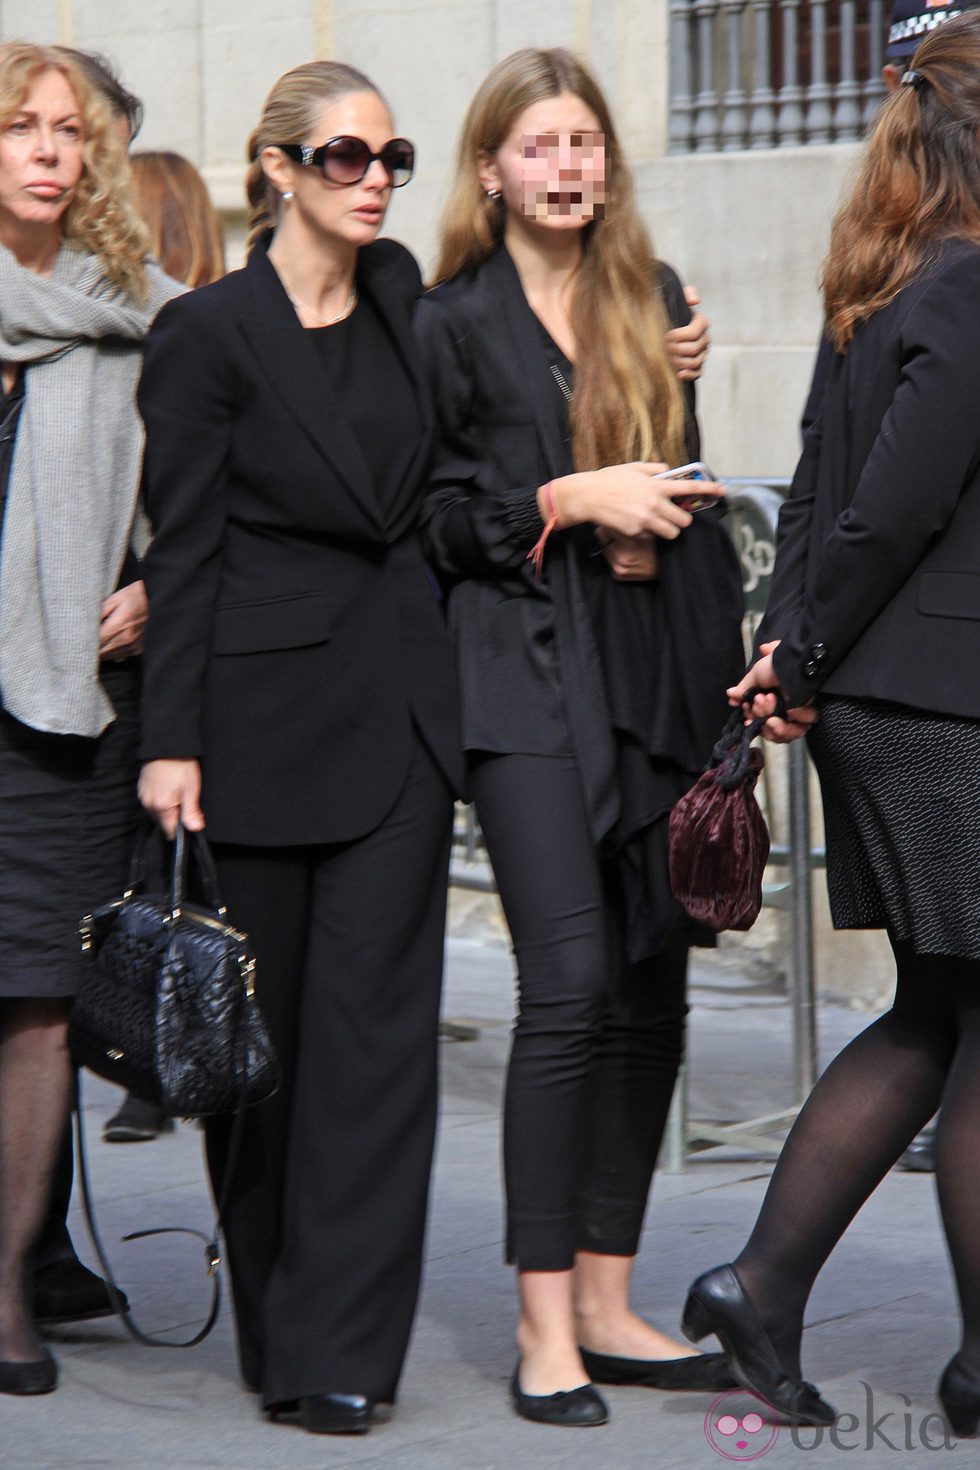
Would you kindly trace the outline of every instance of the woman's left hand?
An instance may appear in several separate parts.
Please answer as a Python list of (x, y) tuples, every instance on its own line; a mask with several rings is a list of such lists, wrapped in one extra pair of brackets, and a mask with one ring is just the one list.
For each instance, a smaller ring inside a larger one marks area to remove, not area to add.
[(625, 582), (646, 582), (657, 579), (658, 571), (658, 559), (655, 539), (651, 537), (625, 537), (616, 535), (597, 527), (597, 537), (601, 542), (604, 556), (614, 580)]
[(99, 656), (114, 661), (122, 661), (142, 651), (148, 612), (148, 604), (143, 581), (138, 581), (119, 589), (104, 600), (101, 611)]
[(780, 640), (759, 645), (763, 656), (743, 677), (741, 681), (727, 690), (729, 704), (736, 707), (743, 704), (751, 690), (770, 691), (757, 693), (753, 699), (749, 711), (749, 717), (769, 716), (761, 732), (764, 738), (772, 743), (789, 743), (806, 735), (819, 716), (815, 707), (808, 705), (789, 709), (785, 720), (774, 715), (777, 693), (781, 692), (778, 678), (774, 668), (772, 656)]

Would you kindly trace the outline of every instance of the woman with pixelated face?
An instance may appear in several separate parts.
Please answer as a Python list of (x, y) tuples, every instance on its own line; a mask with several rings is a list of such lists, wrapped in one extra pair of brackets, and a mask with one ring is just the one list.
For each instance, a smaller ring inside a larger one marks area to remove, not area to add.
[(608, 1409), (591, 1381), (711, 1389), (731, 1382), (720, 1358), (693, 1356), (631, 1311), (629, 1285), (648, 1192), (683, 1047), (687, 953), (696, 934), (671, 897), (666, 865), (666, 826), (671, 806), (698, 776), (723, 719), (725, 671), (740, 668), (740, 578), (716, 505), (721, 487), (703, 484), (702, 513), (692, 514), (672, 498), (686, 487), (655, 477), (698, 456), (692, 389), (681, 386), (669, 334), (690, 319), (680, 282), (653, 254), (607, 105), (593, 76), (568, 52), (528, 50), (502, 61), (479, 87), (464, 124), (455, 179), (444, 219), (438, 283), (417, 309), (418, 331), (436, 395), (441, 441), (423, 517), (423, 543), (444, 585), (462, 685), (464, 729), (472, 789), (512, 936), (519, 970), (519, 1005), (506, 1089), (504, 1133), (508, 1260), (517, 1267), (520, 1304), (514, 1403), (524, 1417), (560, 1424), (602, 1424)]

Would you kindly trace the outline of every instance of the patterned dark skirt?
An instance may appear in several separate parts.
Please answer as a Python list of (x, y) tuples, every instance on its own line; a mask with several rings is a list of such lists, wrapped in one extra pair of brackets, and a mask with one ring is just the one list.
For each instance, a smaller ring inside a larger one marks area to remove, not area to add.
[(820, 719), (808, 739), (820, 781), (825, 816), (828, 890), (835, 928), (888, 928), (897, 939), (912, 944), (917, 953), (980, 958), (980, 721), (940, 715), (892, 703), (831, 696), (820, 701)]
[(139, 661), (107, 666), (102, 680), (118, 716), (99, 739), (47, 734), (28, 728), (0, 709), (0, 999), (74, 996), (82, 973), (78, 921), (85, 912), (123, 891), (137, 811), (136, 789), (139, 721)]

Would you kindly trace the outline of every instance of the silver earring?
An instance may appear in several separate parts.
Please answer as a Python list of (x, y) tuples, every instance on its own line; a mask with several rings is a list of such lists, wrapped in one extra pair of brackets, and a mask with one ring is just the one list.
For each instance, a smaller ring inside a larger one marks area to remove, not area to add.
[(491, 187), (486, 190), (486, 197), (492, 201), (498, 201), (502, 196), (501, 191), (495, 187)]
[(291, 200), (294, 196), (292, 191), (286, 191), (281, 194), (281, 201), (285, 203)]

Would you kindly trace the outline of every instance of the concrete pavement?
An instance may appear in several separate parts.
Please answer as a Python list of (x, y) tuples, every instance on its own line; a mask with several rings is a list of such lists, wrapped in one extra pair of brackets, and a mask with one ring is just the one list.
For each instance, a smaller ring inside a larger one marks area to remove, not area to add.
[[(858, 1219), (819, 1282), (810, 1307), (805, 1371), (850, 1419), (813, 1449), (814, 1431), (780, 1430), (775, 1443), (743, 1417), (752, 1405), (740, 1397), (713, 1410), (706, 1396), (610, 1389), (611, 1424), (579, 1433), (526, 1424), (510, 1410), (505, 1388), (514, 1362), (512, 1279), (502, 1263), (498, 1107), (513, 991), (509, 956), (501, 944), (451, 939), (445, 1014), (480, 1027), (477, 1040), (443, 1042), (443, 1108), (423, 1301), (397, 1410), (362, 1440), (310, 1437), (294, 1427), (267, 1424), (237, 1382), (229, 1311), (203, 1346), (180, 1352), (146, 1349), (131, 1341), (113, 1320), (64, 1328), (53, 1338), (63, 1374), (58, 1393), (35, 1401), (0, 1398), (0, 1466), (6, 1470), (302, 1470), (308, 1467), (389, 1467), (393, 1470), (506, 1470), (557, 1466), (609, 1470), (675, 1470), (763, 1460), (766, 1466), (835, 1464), (851, 1447), (887, 1463), (978, 1464), (977, 1449), (968, 1442), (945, 1448), (934, 1396), (937, 1375), (956, 1345), (954, 1301), (929, 1176), (893, 1173)], [(142, 1146), (102, 1145), (98, 1136), (119, 1095), (91, 1078), (86, 1084), (86, 1120), (104, 1236), (141, 1321), (153, 1330), (186, 1330), (203, 1312), (207, 1294), (198, 1244), (175, 1235), (120, 1246), (124, 1231), (162, 1224), (210, 1226), (197, 1129), (182, 1124), (175, 1134)], [(786, 1002), (739, 973), (736, 961), (706, 957), (695, 963), (690, 1049), (691, 1116), (719, 1120), (773, 1113), (792, 1100), (789, 1014)], [(690, 1277), (734, 1253), (753, 1221), (770, 1167), (726, 1150), (699, 1155), (682, 1174), (660, 1174), (654, 1188), (636, 1279), (636, 1304), (665, 1330), (674, 1329)], [(868, 1020), (858, 1012), (823, 1004), (819, 1030), (824, 1061)], [(718, 1426), (726, 1407), (743, 1427), (726, 1437)], [(72, 1225), (81, 1254), (92, 1260), (81, 1219)]]

